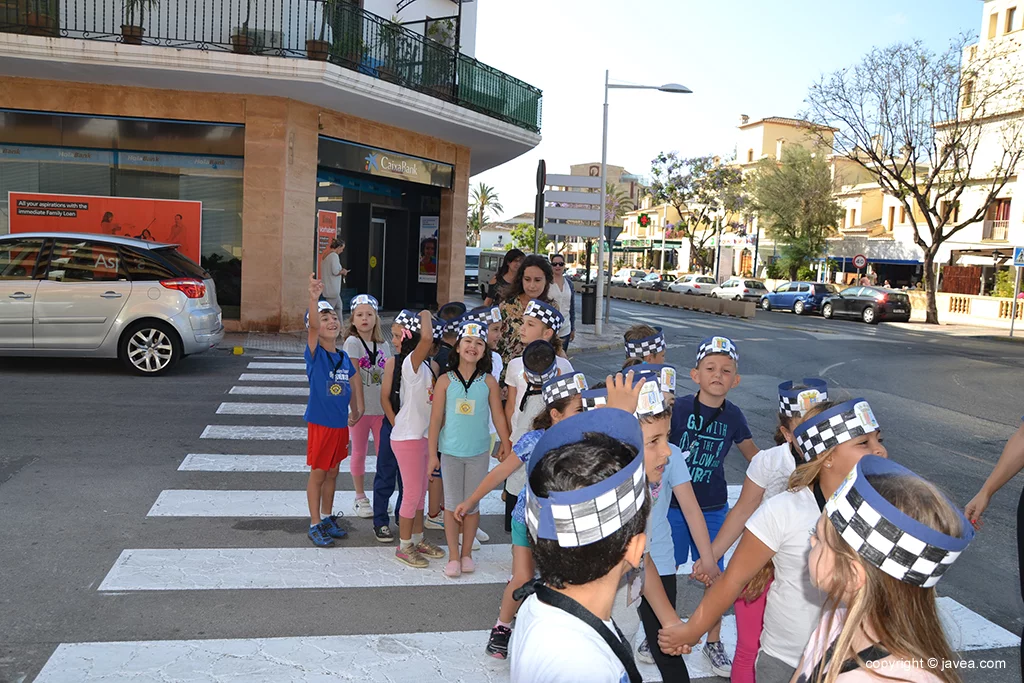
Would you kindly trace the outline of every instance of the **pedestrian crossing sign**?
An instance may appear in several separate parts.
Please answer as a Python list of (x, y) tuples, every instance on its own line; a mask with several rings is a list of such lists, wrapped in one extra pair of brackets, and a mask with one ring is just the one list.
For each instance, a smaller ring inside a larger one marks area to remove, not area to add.
[(1024, 247), (1019, 246), (1014, 248), (1013, 265), (1019, 267), (1024, 267)]

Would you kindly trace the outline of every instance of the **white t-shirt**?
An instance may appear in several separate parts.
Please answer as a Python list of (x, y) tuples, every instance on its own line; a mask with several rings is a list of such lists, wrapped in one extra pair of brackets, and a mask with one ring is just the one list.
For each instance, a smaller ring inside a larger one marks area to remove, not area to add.
[(775, 578), (768, 591), (761, 642), (761, 647), (765, 652), (795, 668), (811, 633), (815, 630), (826, 595), (811, 584), (808, 563), (810, 548), (810, 534), (821, 515), (813, 493), (808, 487), (795, 491), (785, 491), (764, 502), (746, 523), (746, 528), (775, 553), (773, 559)]
[(433, 391), (433, 377), (430, 369), (425, 362), (417, 369), (412, 368), (412, 359), (411, 354), (404, 359), (402, 367), (400, 394), (401, 408), (397, 415), (391, 438), (394, 441), (414, 440), (427, 438), (430, 422)]
[[(600, 635), (587, 624), (562, 610), (542, 602), (532, 594), (523, 603), (519, 610), (510, 645), (511, 683), (628, 683), (628, 677), (619, 659)], [(605, 623), (615, 635), (615, 629), (610, 621)]]
[(364, 347), (362, 340), (356, 336), (350, 336), (345, 339), (343, 348), (358, 371), (362, 380), (364, 400), (364, 415), (375, 416), (385, 414), (381, 405), (381, 393), (386, 360), (392, 356), (390, 344), (385, 342), (376, 344), (377, 350), (377, 359), (370, 359), (369, 355), (373, 352), (375, 344), (371, 342)]
[(788, 488), (788, 481), (790, 476), (796, 468), (796, 463), (789, 444), (785, 443), (769, 449), (759, 451), (751, 460), (746, 471), (746, 476), (753, 482), (765, 490), (763, 502), (784, 491)]
[[(544, 403), (542, 395), (531, 396), (527, 401), (524, 410), (520, 410), (522, 399), (529, 387), (524, 371), (522, 356), (510, 360), (505, 377), (506, 385), (516, 389), (515, 405), (511, 421), (511, 443), (515, 444), (524, 435), (533, 429), (532, 424), (534, 419), (544, 408)], [(507, 478), (505, 488), (510, 494), (518, 495), (526, 481), (526, 468), (520, 468)], [(574, 372), (572, 364), (566, 359), (559, 356), (555, 360), (560, 375)]]
[(549, 297), (554, 300), (557, 308), (564, 318), (562, 326), (556, 333), (559, 337), (568, 337), (572, 331), (570, 316), (571, 294), (570, 286), (567, 280), (564, 280), (564, 288), (559, 288), (556, 282), (552, 282), (549, 288)]

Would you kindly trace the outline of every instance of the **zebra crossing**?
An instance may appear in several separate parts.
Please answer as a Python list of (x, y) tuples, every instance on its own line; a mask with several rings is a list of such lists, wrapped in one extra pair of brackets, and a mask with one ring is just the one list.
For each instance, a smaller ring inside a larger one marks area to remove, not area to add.
[[(251, 534), (232, 547), (210, 547), (197, 539), (192, 547), (161, 547), (159, 539), (140, 537), (123, 549), (93, 589), (113, 600), (129, 601), (135, 596), (148, 596), (169, 611), (180, 609), (177, 596), (209, 596), (211, 602), (232, 590), (255, 597), (275, 591), (324, 591), (324, 609), (343, 609), (350, 590), (383, 589), (374, 608), (393, 616), (390, 622), (408, 627), (369, 633), (323, 634), (312, 621), (306, 630), (285, 629), (268, 637), (266, 627), (274, 625), (274, 614), (267, 615), (267, 623), (247, 625), (251, 637), (222, 638), (206, 629), (201, 614), (184, 614), (189, 627), (172, 640), (135, 633), (131, 641), (61, 643), (36, 678), (37, 683), (211, 682), (233, 680), (260, 683), (300, 683), (322, 681), (508, 683), (509, 663), (484, 656), (487, 630), (471, 630), (443, 613), (427, 622), (434, 631), (419, 632), (404, 616), (417, 591), (445, 591), (445, 601), (463, 596), (489, 621), (512, 569), (509, 536), (497, 536), (473, 553), (479, 569), (454, 581), (443, 576), (440, 562), (423, 571), (394, 561), (394, 546), (356, 540), (355, 532), (332, 548), (315, 548), (301, 541), (290, 548)], [(304, 530), (308, 511), (298, 475), (305, 474), (305, 428), (301, 419), (307, 392), (299, 358), (256, 357), (226, 394), (246, 398), (222, 402), (210, 418), (231, 423), (206, 425), (177, 467), (183, 486), (158, 492), (145, 519), (170, 521), (187, 529), (199, 523), (229, 530), (237, 519), (275, 521)], [(1018, 638), (947, 597), (939, 602), (956, 648), (987, 649), (1016, 645)], [(334, 508), (349, 514), (342, 520), (347, 529), (368, 531), (372, 522), (349, 515), (354, 502), (348, 458), (342, 464)], [(636, 612), (617, 599), (614, 617), (626, 634), (637, 632)], [(495, 522), (505, 510), (498, 491), (481, 501), (482, 515)], [(686, 656), (692, 679), (711, 677), (710, 669), (700, 654)], [(730, 615), (724, 619), (723, 638), (728, 645), (735, 643), (735, 621)], [(660, 681), (656, 667), (639, 665), (645, 681)], [(376, 457), (367, 457), (367, 474), (376, 472)], [(740, 487), (730, 486), (730, 500), (734, 503)], [(432, 540), (444, 542), (440, 532), (432, 531)], [(678, 573), (690, 573), (687, 564)]]

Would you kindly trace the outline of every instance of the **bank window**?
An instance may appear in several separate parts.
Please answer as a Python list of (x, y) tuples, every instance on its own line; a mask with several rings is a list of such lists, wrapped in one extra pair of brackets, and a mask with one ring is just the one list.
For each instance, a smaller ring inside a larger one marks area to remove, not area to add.
[(58, 282), (112, 282), (126, 279), (121, 264), (116, 246), (84, 241), (57, 240), (54, 245), (47, 275), (48, 280)]
[(0, 280), (6, 281), (11, 280), (32, 280), (40, 251), (42, 246), (42, 240), (26, 240), (13, 240), (0, 243)]

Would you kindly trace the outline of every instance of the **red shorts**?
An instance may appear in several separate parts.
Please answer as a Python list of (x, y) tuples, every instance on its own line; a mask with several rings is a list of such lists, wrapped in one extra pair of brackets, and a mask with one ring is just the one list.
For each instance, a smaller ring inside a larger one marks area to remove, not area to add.
[(311, 423), (307, 423), (307, 465), (314, 469), (329, 471), (337, 467), (342, 460), (348, 456), (349, 428), (334, 428)]

